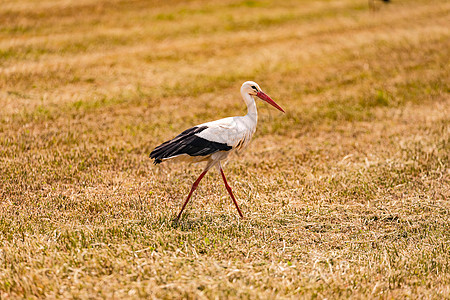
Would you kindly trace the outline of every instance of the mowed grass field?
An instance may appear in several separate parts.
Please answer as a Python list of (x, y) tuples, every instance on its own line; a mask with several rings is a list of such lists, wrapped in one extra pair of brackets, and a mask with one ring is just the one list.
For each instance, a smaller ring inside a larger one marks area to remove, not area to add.
[[(378, 0), (373, 10), (365, 0), (293, 1), (250, 1), (234, 0), (212, 1), (43, 1), (21, 0), (0, 2), (0, 298), (117, 298), (263, 299), (284, 298), (443, 298), (450, 298), (450, 195), (449, 186), (450, 88), (450, 2), (443, 0), (393, 0), (388, 6)], [(193, 125), (229, 116), (243, 115), (247, 112), (238, 90), (245, 80), (253, 80), (287, 111), (284, 115), (259, 100), (259, 124), (252, 143), (245, 152), (233, 158), (224, 170), (246, 218), (240, 220), (217, 172), (213, 169), (201, 182), (178, 225), (173, 221), (202, 166), (179, 164), (153, 165), (148, 156), (154, 147)]]

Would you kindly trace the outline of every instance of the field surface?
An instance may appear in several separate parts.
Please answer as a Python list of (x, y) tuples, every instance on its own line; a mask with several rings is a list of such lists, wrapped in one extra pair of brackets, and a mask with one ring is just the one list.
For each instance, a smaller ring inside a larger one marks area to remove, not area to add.
[[(450, 26), (450, 2), (445, 0), (393, 0), (388, 5), (376, 0), (372, 9), (366, 0), (282, 1), (244, 1), (240, 0), (202, 1), (152, 1), (84, 0), (70, 1), (0, 0), (0, 299), (37, 298), (271, 299), (402, 298), (449, 299), (450, 291)], [(251, 146), (228, 163), (225, 172), (246, 218), (240, 220), (217, 172), (213, 169), (201, 182), (178, 225), (172, 221), (203, 166), (180, 164), (153, 165), (148, 155), (154, 147), (195, 124), (247, 113), (238, 89), (245, 80), (253, 80), (287, 111), (283, 114), (259, 100), (259, 124)]]

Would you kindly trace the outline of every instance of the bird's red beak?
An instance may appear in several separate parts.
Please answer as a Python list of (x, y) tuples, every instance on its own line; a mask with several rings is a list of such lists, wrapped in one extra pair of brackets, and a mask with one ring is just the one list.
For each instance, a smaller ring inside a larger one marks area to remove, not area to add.
[(257, 93), (257, 97), (258, 97), (262, 100), (270, 104), (276, 108), (284, 113), (286, 112), (273, 100), (266, 94), (263, 92), (261, 91)]

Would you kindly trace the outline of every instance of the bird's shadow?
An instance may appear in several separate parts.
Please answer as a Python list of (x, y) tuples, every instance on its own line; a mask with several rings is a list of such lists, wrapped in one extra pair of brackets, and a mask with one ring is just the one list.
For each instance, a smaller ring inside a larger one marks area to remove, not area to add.
[(217, 227), (222, 226), (225, 224), (229, 226), (230, 223), (241, 222), (238, 216), (232, 219), (227, 213), (219, 214), (203, 215), (196, 217), (186, 214), (182, 215), (178, 220), (175, 218), (171, 220), (170, 227), (184, 231), (189, 231), (198, 229), (202, 227), (209, 226), (213, 226)]

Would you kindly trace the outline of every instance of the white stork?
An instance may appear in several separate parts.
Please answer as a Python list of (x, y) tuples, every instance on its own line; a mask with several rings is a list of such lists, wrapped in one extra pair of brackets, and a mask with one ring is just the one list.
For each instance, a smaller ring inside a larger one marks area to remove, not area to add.
[(150, 155), (150, 158), (154, 159), (154, 165), (167, 160), (176, 160), (194, 162), (207, 161), (205, 169), (194, 183), (180, 212), (175, 220), (179, 219), (192, 194), (201, 180), (211, 167), (216, 166), (220, 172), (224, 181), (225, 186), (231, 197), (238, 211), (240, 217), (244, 217), (242, 213), (223, 172), (222, 165), (228, 158), (231, 153), (245, 148), (249, 143), (256, 129), (257, 121), (257, 110), (255, 101), (253, 96), (256, 96), (283, 112), (285, 111), (262, 91), (258, 84), (252, 81), (246, 81), (241, 87), (240, 92), (247, 106), (248, 113), (244, 116), (230, 117), (211, 122), (201, 124), (186, 130), (171, 140), (165, 142), (153, 150)]

